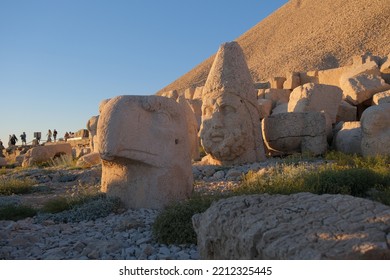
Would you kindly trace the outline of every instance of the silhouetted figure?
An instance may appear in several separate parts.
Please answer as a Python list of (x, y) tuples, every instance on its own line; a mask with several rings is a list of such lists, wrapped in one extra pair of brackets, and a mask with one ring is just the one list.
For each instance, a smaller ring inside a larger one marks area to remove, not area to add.
[(26, 145), (26, 134), (24, 131), (20, 136), (22, 142), (22, 146), (25, 145)]
[(56, 141), (56, 140), (58, 132), (57, 133), (56, 129), (54, 129), (53, 134), (53, 138), (55, 143)]
[(15, 146), (17, 141), (19, 140), (17, 138), (14, 133), (11, 137), (10, 135), (10, 141), (9, 142), (10, 146)]
[(52, 132), (49, 128), (47, 135), (47, 142), (51, 142), (52, 140), (51, 136), (52, 138)]

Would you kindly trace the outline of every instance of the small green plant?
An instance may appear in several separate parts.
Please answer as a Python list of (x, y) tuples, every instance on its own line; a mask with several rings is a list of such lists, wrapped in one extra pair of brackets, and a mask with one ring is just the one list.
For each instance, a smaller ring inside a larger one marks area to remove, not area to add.
[(35, 181), (31, 179), (27, 178), (23, 179), (11, 179), (3, 178), (5, 179), (0, 178), (0, 195), (1, 195), (24, 194), (32, 192), (33, 190), (32, 186), (35, 184)]
[(196, 243), (196, 236), (192, 224), (192, 216), (198, 213), (201, 213), (208, 209), (212, 202), (218, 198), (214, 196), (200, 195), (195, 195), (195, 196), (185, 201), (175, 203), (167, 207), (163, 212), (159, 214), (154, 223), (152, 228), (154, 237), (161, 243), (170, 244), (177, 244)]
[(0, 220), (11, 220), (15, 221), (29, 217), (32, 217), (36, 215), (37, 211), (37, 210), (33, 208), (28, 206), (22, 205), (6, 204), (8, 205), (4, 205), (0, 206)]

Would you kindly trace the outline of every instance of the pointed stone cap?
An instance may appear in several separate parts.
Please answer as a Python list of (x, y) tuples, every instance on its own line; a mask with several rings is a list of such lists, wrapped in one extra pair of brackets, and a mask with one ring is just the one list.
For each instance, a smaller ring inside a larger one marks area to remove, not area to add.
[(257, 93), (256, 92), (252, 78), (249, 70), (242, 50), (238, 43), (233, 41), (221, 45), (216, 55), (216, 57), (211, 68), (203, 90), (203, 96), (212, 93), (224, 91), (223, 92), (237, 95), (244, 99), (255, 102)]

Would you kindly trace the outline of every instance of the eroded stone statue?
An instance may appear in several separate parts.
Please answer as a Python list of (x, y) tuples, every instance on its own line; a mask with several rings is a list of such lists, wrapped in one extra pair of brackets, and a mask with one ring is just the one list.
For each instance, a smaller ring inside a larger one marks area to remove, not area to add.
[(98, 124), (98, 149), (102, 159), (102, 185), (101, 190), (110, 196), (119, 197), (128, 208), (148, 208), (159, 209), (171, 202), (187, 198), (193, 190), (193, 180), (190, 149), (185, 114), (182, 107), (178, 103), (171, 99), (159, 96), (118, 96), (106, 103), (101, 113)]
[(202, 97), (202, 124), (200, 130), (201, 143), (208, 155), (201, 160), (207, 164), (229, 165), (253, 162), (265, 159), (264, 148), (261, 133), (261, 126), (257, 103), (257, 94), (241, 48), (236, 42), (230, 42), (222, 45), (219, 49), (203, 90)]

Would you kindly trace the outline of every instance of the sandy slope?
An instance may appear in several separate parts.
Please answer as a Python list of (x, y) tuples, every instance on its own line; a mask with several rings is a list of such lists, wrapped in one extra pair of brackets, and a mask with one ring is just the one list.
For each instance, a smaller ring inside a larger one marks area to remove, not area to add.
[[(283, 75), (290, 71), (304, 71), (331, 68), (351, 63), (351, 56), (369, 52), (379, 56), (385, 56), (390, 53), (390, 0), (292, 0), (286, 4), (238, 38), (237, 39), (243, 49), (254, 80), (258, 81), (273, 76)], [(169, 85), (159, 91), (161, 92), (174, 89), (181, 90), (193, 85), (203, 85), (207, 77), (214, 55)]]

